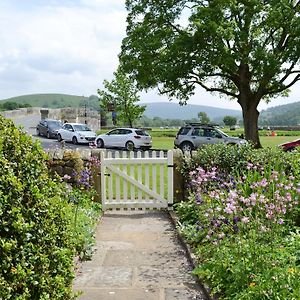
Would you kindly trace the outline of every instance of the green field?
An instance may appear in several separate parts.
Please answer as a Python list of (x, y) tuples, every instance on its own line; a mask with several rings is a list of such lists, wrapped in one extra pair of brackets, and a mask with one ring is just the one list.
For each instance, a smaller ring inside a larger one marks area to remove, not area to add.
[[(152, 137), (153, 144), (152, 149), (174, 149), (174, 140), (178, 129), (159, 129), (155, 128), (147, 131)], [(265, 130), (261, 130), (263, 131), (259, 131), (260, 136), (260, 140), (263, 147), (274, 147), (278, 145), (286, 142), (295, 140), (300, 138), (300, 131), (276, 131), (277, 136), (270, 136), (266, 135), (271, 133)], [(243, 129), (239, 129), (234, 131), (224, 128), (226, 129), (221, 129), (230, 136), (234, 136), (236, 137), (243, 133)], [(107, 128), (107, 130), (103, 129), (97, 133), (105, 133), (109, 131)]]
[[(261, 131), (259, 131), (260, 136), (260, 140), (263, 147), (274, 147), (278, 145), (286, 142), (295, 140), (300, 138), (300, 131), (276, 131), (277, 136), (268, 136), (271, 132), (264, 130)], [(179, 129), (154, 129), (147, 132), (152, 136), (153, 144), (153, 149), (174, 149), (174, 139), (178, 130)], [(230, 136), (234, 136), (236, 137), (243, 133), (243, 129), (239, 129), (234, 131), (229, 130), (228, 128), (221, 129)]]
[[(300, 138), (300, 136), (277, 136), (273, 137), (269, 136), (263, 136), (259, 138), (263, 147), (274, 147), (278, 145), (286, 142), (295, 140)], [(174, 147), (174, 138), (168, 137), (153, 137), (153, 149), (173, 149)]]

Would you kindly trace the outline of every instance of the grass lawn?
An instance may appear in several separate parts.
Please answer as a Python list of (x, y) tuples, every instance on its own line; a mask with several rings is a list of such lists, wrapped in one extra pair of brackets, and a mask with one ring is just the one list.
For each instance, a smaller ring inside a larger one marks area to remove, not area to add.
[[(295, 140), (300, 138), (300, 136), (274, 136), (276, 137), (268, 136), (261, 136), (260, 138), (262, 146), (265, 147), (274, 147), (278, 145), (286, 142)], [(153, 138), (152, 136), (153, 144), (153, 149), (173, 149), (174, 147), (174, 137), (164, 137), (154, 136)]]
[[(153, 145), (152, 149), (174, 149), (174, 140), (178, 129), (162, 129), (154, 128), (148, 132), (152, 137)], [(261, 143), (263, 147), (273, 147), (286, 142), (295, 140), (300, 138), (300, 131), (295, 132), (291, 131), (278, 131), (277, 133), (278, 135), (273, 137), (265, 135), (269, 132), (265, 131), (259, 131)], [(234, 136), (236, 137), (243, 133), (243, 129), (241, 128), (231, 132), (228, 128), (221, 129), (230, 136)], [(110, 131), (105, 129), (98, 132), (98, 134)]]

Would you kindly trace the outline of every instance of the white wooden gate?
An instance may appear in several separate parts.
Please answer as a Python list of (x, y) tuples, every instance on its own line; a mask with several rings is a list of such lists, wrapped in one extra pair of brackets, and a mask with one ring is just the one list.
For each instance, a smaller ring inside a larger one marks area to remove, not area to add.
[(152, 150), (150, 158), (149, 151), (143, 152), (103, 152), (101, 154), (101, 184), (102, 210), (113, 209), (155, 209), (166, 208), (172, 206), (173, 200), (173, 152), (168, 150), (166, 158), (163, 151), (157, 152)]

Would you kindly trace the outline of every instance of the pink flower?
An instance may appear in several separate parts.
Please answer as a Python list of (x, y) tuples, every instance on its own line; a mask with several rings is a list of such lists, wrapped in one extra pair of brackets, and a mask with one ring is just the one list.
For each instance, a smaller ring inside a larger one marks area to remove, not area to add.
[(241, 220), (242, 223), (246, 224), (250, 222), (250, 221), (249, 217), (243, 217)]
[(260, 183), (260, 186), (265, 187), (266, 187), (268, 183), (266, 179), (264, 178), (263, 178)]
[(280, 218), (278, 221), (278, 225), (279, 223), (280, 225), (284, 223), (284, 220)]

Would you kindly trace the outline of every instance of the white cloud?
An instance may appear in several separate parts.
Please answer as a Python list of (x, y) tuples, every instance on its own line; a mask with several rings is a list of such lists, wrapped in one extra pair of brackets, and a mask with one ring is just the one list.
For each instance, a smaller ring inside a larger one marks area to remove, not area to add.
[[(125, 0), (10, 0), (0, 2), (0, 99), (26, 94), (37, 93), (66, 93), (78, 95), (87, 95), (96, 94), (98, 88), (102, 88), (103, 79), (111, 79), (117, 67), (122, 38), (125, 36), (126, 20)], [(208, 93), (198, 88), (195, 96), (190, 99), (189, 103), (238, 109), (241, 107), (234, 101), (230, 101)], [(272, 101), (268, 105), (261, 103), (260, 109), (286, 103), (300, 101), (299, 84), (292, 88), (292, 92), (288, 98), (279, 98)], [(154, 90), (147, 93), (141, 93), (142, 102), (169, 101), (166, 97), (158, 96)]]
[[(95, 94), (97, 89), (105, 78), (110, 78), (117, 67), (118, 61), (117, 56), (120, 50), (121, 41), (125, 34), (125, 26), (126, 12), (123, 6), (117, 5), (117, 1), (113, 1), (111, 7), (108, 1), (94, 1), (84, 0), (81, 6), (69, 5), (68, 1), (62, 6), (53, 5), (56, 1), (48, 2), (47, 6), (42, 5), (41, 1), (30, 1), (35, 5), (33, 10), (22, 10), (12, 6), (0, 7), (0, 36), (1, 40), (0, 51), (0, 99), (25, 93), (56, 92), (63, 92), (75, 94)], [(17, 80), (22, 73), (25, 79), (27, 73), (31, 75), (21, 85)], [(11, 82), (14, 78), (13, 74), (16, 74), (15, 85)]]

